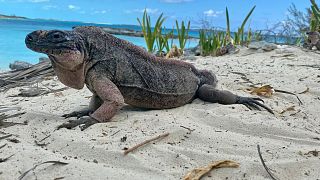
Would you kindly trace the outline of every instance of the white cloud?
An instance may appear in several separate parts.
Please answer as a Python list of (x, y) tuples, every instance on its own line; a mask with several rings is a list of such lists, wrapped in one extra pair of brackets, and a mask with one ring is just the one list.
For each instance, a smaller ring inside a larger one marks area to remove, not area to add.
[(110, 11), (108, 10), (96, 10), (91, 14), (105, 14)]
[(169, 3), (181, 3), (194, 1), (192, 0), (161, 0), (162, 2)]
[(68, 5), (68, 9), (73, 10), (79, 10), (80, 8), (80, 7), (73, 5)]
[(49, 2), (51, 0), (28, 0), (28, 2), (36, 3)]
[(59, 7), (55, 5), (46, 5), (42, 7), (42, 9), (47, 10), (53, 9), (57, 9)]
[(223, 11), (215, 11), (211, 9), (207, 11), (202, 12), (207, 16), (213, 17), (217, 17), (218, 15), (223, 13)]
[(144, 9), (140, 9), (126, 10), (125, 13), (142, 13), (146, 10), (147, 13), (150, 14), (155, 14), (159, 12), (159, 10), (158, 9), (146, 8)]

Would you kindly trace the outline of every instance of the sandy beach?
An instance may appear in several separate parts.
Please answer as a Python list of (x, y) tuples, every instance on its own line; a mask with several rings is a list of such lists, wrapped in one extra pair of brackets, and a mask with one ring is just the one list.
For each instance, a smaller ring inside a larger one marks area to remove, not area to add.
[[(83, 108), (88, 105), (91, 94), (87, 88), (76, 90), (69, 88), (63, 91), (35, 97), (9, 97), (16, 95), (22, 87), (14, 88), (0, 94), (0, 105), (7, 107), (17, 107), (21, 109), (4, 112), (9, 115), (19, 112), (26, 112), (22, 115), (4, 120), (8, 122), (23, 123), (8, 127), (0, 127), (0, 138), (12, 133), (12, 136), (0, 140), (0, 147), (6, 145), (0, 149), (0, 158), (12, 157), (5, 161), (0, 163), (0, 179), (16, 179), (23, 173), (39, 163), (49, 161), (57, 161), (69, 163), (65, 165), (43, 164), (27, 174), (23, 179), (160, 179), (180, 179), (194, 168), (205, 166), (214, 161), (223, 160), (233, 160), (241, 165), (237, 168), (223, 168), (210, 171), (203, 179), (271, 179), (261, 162), (257, 149), (258, 144), (261, 149), (261, 154), (267, 166), (276, 178), (296, 180), (320, 178), (320, 158), (317, 153), (320, 149), (320, 122), (319, 118), (320, 92), (320, 75), (319, 67), (309, 67), (320, 64), (320, 54), (313, 52), (308, 52), (296, 47), (286, 47), (263, 53), (253, 52), (245, 48), (241, 49), (239, 53), (218, 57), (196, 57), (196, 60), (188, 61), (200, 69), (212, 70), (217, 76), (219, 80), (218, 88), (228, 90), (243, 96), (253, 96), (247, 90), (252, 83), (258, 86), (269, 84), (276, 89), (297, 93), (303, 104), (299, 104), (298, 99), (293, 95), (275, 92), (271, 98), (262, 97), (265, 103), (275, 112), (275, 116), (265, 111), (248, 110), (244, 105), (223, 105), (204, 102), (198, 99), (189, 104), (178, 108), (163, 110), (141, 110), (126, 105), (109, 123), (96, 124), (83, 131), (78, 128), (56, 130), (57, 126), (67, 121), (61, 115)], [(126, 155), (123, 154), (125, 149), (165, 133), (170, 133), (168, 137), (150, 143)], [(55, 89), (66, 87), (54, 77), (37, 84), (40, 87)], [(289, 111), (281, 112), (290, 107)]]

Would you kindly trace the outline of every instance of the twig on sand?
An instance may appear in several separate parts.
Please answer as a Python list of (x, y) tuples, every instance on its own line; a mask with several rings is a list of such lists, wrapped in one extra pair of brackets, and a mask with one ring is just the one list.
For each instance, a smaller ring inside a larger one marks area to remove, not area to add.
[(288, 94), (296, 96), (297, 100), (298, 98), (299, 103), (299, 105), (302, 105), (303, 104), (299, 97), (297, 95), (297, 94), (290, 92), (282, 90), (277, 89), (273, 89), (275, 90), (275, 92)]
[(5, 162), (10, 158), (15, 155), (13, 154), (5, 158), (0, 158), (0, 163)]
[(151, 139), (145, 141), (136, 145), (133, 147), (126, 150), (125, 149), (124, 155), (126, 155), (131, 152), (144, 145), (151, 142), (165, 137), (169, 135), (169, 133), (165, 133), (165, 134), (160, 135)]
[(231, 71), (230, 73), (236, 74), (241, 76), (241, 79), (245, 81), (245, 83), (247, 83), (252, 84), (250, 86), (256, 87), (254, 86), (262, 83), (255, 83), (248, 78), (246, 74), (239, 72)]
[(113, 136), (121, 131), (122, 130), (119, 130), (117, 131), (110, 136)]
[[(17, 113), (12, 115), (0, 114), (0, 121), (3, 120), (11, 118), (20, 116), (26, 113), (27, 112), (20, 112), (22, 113)], [(24, 123), (19, 123), (22, 124)]]
[(48, 135), (42, 139), (38, 141), (35, 140), (35, 142), (34, 140), (35, 144), (41, 147), (48, 145), (50, 143), (40, 143), (51, 136), (51, 134), (50, 134)]
[(37, 164), (33, 167), (25, 172), (19, 176), (18, 180), (22, 180), (29, 172), (35, 169), (39, 166), (43, 164), (49, 163), (53, 163), (53, 165), (59, 164), (60, 165), (67, 165), (68, 163), (57, 161), (48, 161), (44, 162)]
[(26, 121), (22, 123), (11, 122), (3, 121), (4, 120), (15, 117), (18, 117), (26, 113), (24, 112), (20, 113), (17, 113), (12, 115), (0, 114), (0, 129), (3, 128), (5, 128), (16, 125), (27, 125), (27, 121)]
[(43, 141), (51, 136), (51, 134), (48, 135), (42, 139), (37, 142), (42, 142)]
[(308, 67), (313, 68), (320, 69), (320, 65), (316, 64), (312, 65), (308, 65), (307, 64), (303, 65), (296, 65), (299, 66)]
[(0, 140), (5, 139), (12, 136), (12, 134), (8, 134), (10, 135), (7, 135), (0, 137)]
[(0, 146), (0, 149), (4, 148), (7, 144), (3, 144), (5, 145)]
[(263, 159), (261, 154), (260, 147), (261, 146), (257, 145), (258, 153), (263, 166), (264, 166), (265, 169), (271, 178), (271, 179), (276, 180), (278, 179), (276, 178), (275, 178), (273, 174), (272, 174), (270, 170), (266, 165)]
[(193, 129), (180, 125), (180, 127), (188, 130), (191, 132), (195, 130), (196, 129)]
[(288, 54), (274, 55), (270, 56), (271, 58), (284, 57), (297, 56), (293, 53), (286, 53)]

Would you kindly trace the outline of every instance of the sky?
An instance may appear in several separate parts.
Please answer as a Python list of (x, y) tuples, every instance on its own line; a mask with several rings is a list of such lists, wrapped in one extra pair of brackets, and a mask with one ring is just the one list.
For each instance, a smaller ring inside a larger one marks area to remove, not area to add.
[(284, 20), (287, 14), (287, 10), (291, 3), (295, 4), (297, 8), (303, 11), (310, 6), (310, 0), (0, 0), (0, 14), (23, 16), (30, 18), (38, 18), (64, 20), (113, 24), (129, 24), (138, 25), (137, 17), (141, 17), (145, 8), (153, 21), (163, 12), (166, 19), (164, 25), (167, 27), (172, 27), (175, 21), (187, 20), (191, 20), (191, 26), (195, 28), (200, 26), (199, 19), (207, 19), (213, 26), (226, 28), (225, 8), (228, 7), (230, 19), (231, 29), (236, 29), (241, 23), (252, 7), (256, 4), (256, 8), (251, 17), (250, 22), (250, 27), (254, 29), (262, 29), (275, 23)]

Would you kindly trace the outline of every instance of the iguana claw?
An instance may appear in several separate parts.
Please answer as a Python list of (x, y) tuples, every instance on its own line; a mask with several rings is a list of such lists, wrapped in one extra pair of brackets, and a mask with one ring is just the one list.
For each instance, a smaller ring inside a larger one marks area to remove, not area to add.
[(262, 104), (258, 101), (264, 102), (263, 100), (259, 98), (255, 98), (245, 97), (238, 96), (237, 99), (236, 103), (238, 104), (242, 104), (244, 105), (251, 110), (253, 109), (260, 110), (261, 110), (260, 106), (261, 107), (267, 110), (269, 113), (274, 114), (274, 112), (269, 108), (263, 104)]
[(88, 115), (92, 113), (92, 111), (90, 110), (85, 110), (81, 111), (76, 111), (66, 114), (62, 115), (62, 117), (66, 118), (75, 117), (78, 119), (84, 116), (90, 116)]
[(81, 118), (77, 120), (70, 120), (66, 123), (64, 123), (58, 126), (57, 128), (58, 130), (62, 128), (72, 129), (73, 128), (77, 126), (80, 126), (81, 131), (85, 130), (86, 129), (92, 125), (96, 123), (98, 123), (98, 121), (90, 117), (88, 118)]

